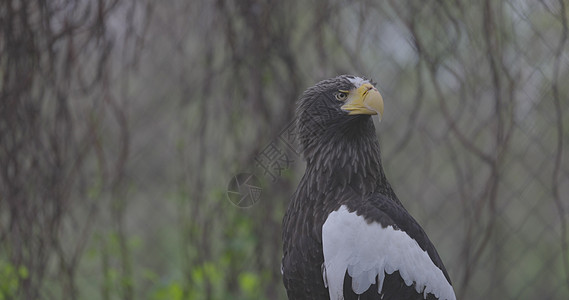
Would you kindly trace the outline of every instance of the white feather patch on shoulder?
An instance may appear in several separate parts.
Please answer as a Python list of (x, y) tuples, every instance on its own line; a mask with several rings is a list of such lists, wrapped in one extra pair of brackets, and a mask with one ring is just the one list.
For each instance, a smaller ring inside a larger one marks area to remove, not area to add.
[(396, 230), (391, 226), (384, 228), (378, 223), (368, 224), (365, 219), (354, 212), (349, 212), (346, 206), (342, 205), (338, 210), (331, 213), (322, 227), (322, 235), (324, 262), (323, 277), (329, 288), (330, 299), (343, 299), (343, 283), (346, 270), (352, 278), (352, 288), (357, 295), (366, 291), (374, 282), (377, 275), (379, 279), (378, 286), (378, 293), (381, 293), (383, 287), (384, 273), (391, 274), (397, 270), (405, 282), (409, 286), (415, 283), (416, 292), (423, 293), (425, 299), (428, 293), (432, 293), (439, 299), (455, 300), (456, 296), (452, 287), (446, 279), (443, 273), (432, 261), (426, 251), (422, 250), (415, 240), (402, 231)]

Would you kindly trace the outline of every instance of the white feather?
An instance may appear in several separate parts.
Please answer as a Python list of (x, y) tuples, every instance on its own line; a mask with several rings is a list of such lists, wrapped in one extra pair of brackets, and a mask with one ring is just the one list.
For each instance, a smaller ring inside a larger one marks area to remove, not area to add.
[(360, 77), (352, 77), (354, 78), (348, 77), (348, 80), (357, 88), (361, 86), (361, 85), (365, 83), (369, 83), (369, 80), (366, 80)]
[(329, 289), (330, 299), (343, 299), (343, 283), (346, 270), (352, 278), (352, 288), (357, 295), (365, 292), (374, 282), (379, 274), (378, 293), (382, 292), (384, 277), (384, 272), (388, 274), (398, 271), (408, 287), (415, 283), (417, 292), (422, 293), (426, 299), (427, 293), (432, 293), (439, 299), (455, 300), (456, 296), (452, 287), (446, 279), (443, 273), (432, 261), (426, 251), (422, 250), (415, 240), (402, 231), (396, 230), (391, 226), (384, 228), (378, 223), (368, 224), (365, 219), (354, 212), (350, 213), (344, 204), (338, 210), (331, 213), (322, 227), (322, 237), (324, 257), (324, 266), (323, 275)]

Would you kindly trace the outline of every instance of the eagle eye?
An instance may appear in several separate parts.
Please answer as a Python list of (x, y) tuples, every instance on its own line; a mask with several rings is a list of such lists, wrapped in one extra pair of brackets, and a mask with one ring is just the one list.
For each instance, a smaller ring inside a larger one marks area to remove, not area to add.
[(346, 91), (340, 90), (335, 94), (335, 98), (340, 101), (342, 101), (346, 100), (348, 96), (348, 92)]

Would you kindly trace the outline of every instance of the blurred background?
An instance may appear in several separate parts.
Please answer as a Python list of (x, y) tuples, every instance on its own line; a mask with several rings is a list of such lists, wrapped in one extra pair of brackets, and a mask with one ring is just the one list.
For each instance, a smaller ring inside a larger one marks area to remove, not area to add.
[(400, 199), (424, 228), (442, 256), (459, 299), (569, 299), (569, 48), (568, 25), (569, 3), (565, 0), (493, 0), (361, 1), (176, 0), (0, 0), (0, 299), (286, 299), (280, 273), (282, 216), (305, 168), (295, 146), (292, 128), (296, 100), (305, 89), (323, 79), (346, 73), (370, 77), (377, 82), (385, 100), (385, 116), (376, 126), (382, 147), (384, 168)]

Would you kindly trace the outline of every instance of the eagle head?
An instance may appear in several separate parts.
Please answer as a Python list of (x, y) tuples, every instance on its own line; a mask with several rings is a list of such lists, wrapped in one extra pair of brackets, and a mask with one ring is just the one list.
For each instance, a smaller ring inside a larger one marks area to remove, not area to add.
[(326, 141), (333, 141), (338, 137), (350, 138), (362, 134), (369, 134), (369, 127), (374, 128), (369, 116), (376, 115), (382, 118), (384, 105), (382, 97), (374, 83), (367, 79), (351, 75), (341, 75), (334, 78), (324, 80), (309, 88), (303, 93), (298, 103), (297, 113), (297, 130), (301, 148), (305, 158), (309, 159), (315, 151), (314, 147), (327, 144)]

